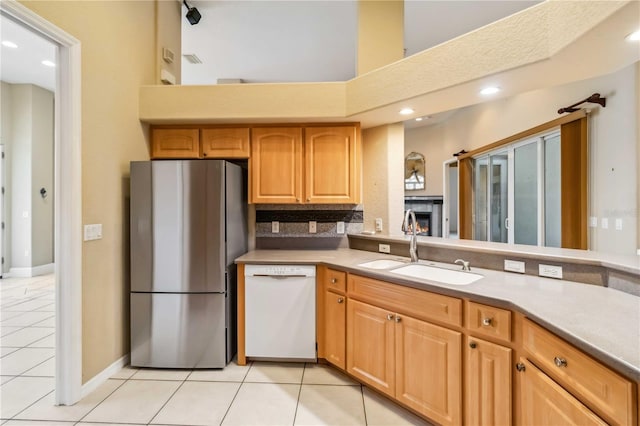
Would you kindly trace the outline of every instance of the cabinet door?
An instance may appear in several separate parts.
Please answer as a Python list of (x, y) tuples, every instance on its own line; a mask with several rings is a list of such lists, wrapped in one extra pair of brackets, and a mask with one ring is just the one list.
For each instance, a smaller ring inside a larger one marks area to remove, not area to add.
[(330, 291), (325, 291), (324, 304), (325, 311), (324, 316), (325, 325), (324, 330), (325, 334), (324, 343), (324, 349), (325, 359), (329, 362), (344, 370), (346, 367), (346, 342), (345, 338), (346, 324), (346, 297)]
[(603, 421), (579, 401), (531, 363), (521, 357), (520, 362), (524, 367), (523, 371), (518, 372), (518, 377), (520, 391), (521, 417), (517, 423), (521, 425), (551, 426), (562, 425), (606, 425)]
[(249, 158), (250, 154), (249, 132), (249, 128), (210, 128), (202, 130), (201, 138), (202, 146), (202, 156), (206, 158), (218, 158), (222, 159), (239, 158)]
[(159, 128), (152, 128), (151, 137), (151, 159), (166, 158), (199, 158), (200, 154), (199, 129)]
[(440, 424), (447, 425), (460, 425), (462, 419), (461, 400), (461, 333), (437, 326), (409, 317), (397, 315), (395, 319), (396, 325), (396, 399)]
[(466, 425), (510, 425), (512, 420), (511, 409), (512, 388), (511, 383), (511, 349), (479, 339), (467, 336), (467, 342), (465, 362), (466, 418)]
[(363, 382), (391, 396), (395, 395), (395, 370), (394, 315), (389, 311), (350, 299), (347, 304), (347, 371)]
[(357, 127), (353, 126), (341, 127), (305, 127), (305, 203), (360, 203), (360, 152)]
[(302, 203), (302, 128), (277, 128), (252, 128), (251, 153), (249, 164), (250, 198), (252, 203)]

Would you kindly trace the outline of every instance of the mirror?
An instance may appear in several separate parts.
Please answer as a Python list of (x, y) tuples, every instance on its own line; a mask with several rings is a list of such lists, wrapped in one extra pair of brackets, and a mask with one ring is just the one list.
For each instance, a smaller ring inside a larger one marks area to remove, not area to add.
[(405, 159), (405, 168), (404, 172), (405, 180), (405, 190), (408, 191), (425, 190), (425, 159), (422, 154), (415, 152), (411, 152)]

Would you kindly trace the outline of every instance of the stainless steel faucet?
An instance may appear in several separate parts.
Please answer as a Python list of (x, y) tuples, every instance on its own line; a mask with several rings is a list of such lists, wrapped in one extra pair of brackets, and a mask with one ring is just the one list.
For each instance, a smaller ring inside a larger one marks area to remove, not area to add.
[[(417, 263), (419, 259), (418, 257), (417, 238), (417, 222), (415, 214), (412, 209), (408, 209), (405, 214), (404, 223), (405, 229), (404, 227), (405, 233), (409, 228), (412, 232), (409, 250), (410, 255), (411, 263)], [(411, 220), (411, 229), (409, 226), (409, 220)]]

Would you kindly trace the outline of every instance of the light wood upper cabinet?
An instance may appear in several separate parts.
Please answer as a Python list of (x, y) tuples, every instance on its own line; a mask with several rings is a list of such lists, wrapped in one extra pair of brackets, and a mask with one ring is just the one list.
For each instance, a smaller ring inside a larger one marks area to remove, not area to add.
[(252, 128), (251, 153), (249, 165), (250, 199), (251, 203), (302, 203), (302, 129), (294, 127), (266, 127), (266, 128)]
[(467, 337), (466, 341), (465, 372), (466, 401), (465, 410), (466, 425), (502, 425), (507, 426), (512, 423), (512, 412), (511, 408), (512, 392), (511, 357), (512, 349), (472, 337)]
[(520, 370), (517, 376), (519, 382), (521, 417), (516, 424), (523, 425), (547, 426), (568, 425), (603, 425), (607, 424), (568, 392), (532, 364), (525, 359), (520, 359)]
[(199, 129), (195, 128), (153, 128), (151, 132), (151, 159), (164, 158), (168, 159), (173, 158), (177, 159), (184, 158), (199, 158), (200, 154), (200, 150)]
[(201, 134), (202, 156), (206, 158), (234, 159), (237, 158), (249, 158), (250, 154), (250, 128), (227, 128), (221, 127), (219, 128), (203, 128)]
[(257, 127), (252, 129), (250, 162), (249, 166), (251, 187), (251, 203), (265, 203), (356, 204), (360, 202), (361, 183), (359, 126), (341, 126), (329, 127), (315, 126), (302, 128), (290, 127)]
[(394, 320), (395, 324), (396, 354), (396, 399), (440, 424), (447, 425), (462, 425), (462, 402), (461, 333), (406, 316), (396, 314)]
[(349, 298), (347, 306), (347, 371), (365, 383), (390, 396), (395, 396), (395, 330), (394, 315), (387, 310), (354, 300)]
[(360, 165), (358, 160), (360, 147), (358, 143), (356, 127), (351, 126), (347, 127), (305, 127), (305, 203), (358, 203), (360, 199)]

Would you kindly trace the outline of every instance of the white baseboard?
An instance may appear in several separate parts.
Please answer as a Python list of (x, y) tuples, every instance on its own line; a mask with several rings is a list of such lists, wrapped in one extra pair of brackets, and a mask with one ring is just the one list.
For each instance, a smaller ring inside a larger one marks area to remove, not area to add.
[(55, 263), (49, 263), (51, 264), (40, 265), (33, 267), (14, 268), (10, 268), (9, 272), (3, 275), (6, 277), (32, 277), (42, 275), (50, 274), (55, 272)]
[(105, 382), (112, 376), (119, 371), (125, 366), (129, 364), (130, 357), (129, 353), (116, 361), (95, 376), (86, 383), (82, 385), (81, 395), (82, 399), (92, 392)]

